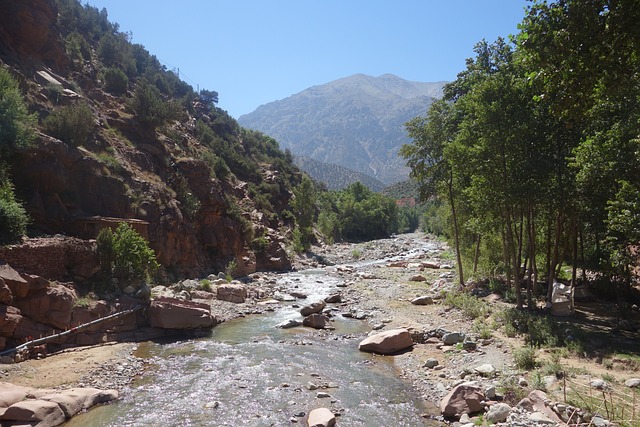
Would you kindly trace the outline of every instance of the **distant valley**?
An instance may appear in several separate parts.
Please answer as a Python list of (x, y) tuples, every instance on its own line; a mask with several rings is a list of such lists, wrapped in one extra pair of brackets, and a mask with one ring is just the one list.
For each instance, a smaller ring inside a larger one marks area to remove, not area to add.
[[(268, 134), (278, 141), (282, 149), (288, 149), (299, 159), (309, 158), (319, 162), (337, 165), (358, 173), (351, 175), (362, 182), (365, 176), (371, 177), (369, 188), (376, 189), (376, 180), (387, 186), (407, 179), (409, 171), (404, 162), (397, 154), (402, 144), (410, 142), (403, 125), (413, 117), (425, 114), (430, 104), (436, 99), (441, 97), (445, 82), (425, 83), (408, 81), (390, 74), (374, 77), (362, 74), (352, 76), (309, 88), (287, 98), (260, 106), (253, 112), (242, 116), (237, 120), (243, 126)], [(335, 184), (326, 182), (326, 170), (332, 170), (332, 166), (322, 167), (308, 160), (299, 160), (299, 166), (317, 180), (327, 183), (329, 188), (336, 188)], [(347, 180), (342, 187), (351, 183)]]

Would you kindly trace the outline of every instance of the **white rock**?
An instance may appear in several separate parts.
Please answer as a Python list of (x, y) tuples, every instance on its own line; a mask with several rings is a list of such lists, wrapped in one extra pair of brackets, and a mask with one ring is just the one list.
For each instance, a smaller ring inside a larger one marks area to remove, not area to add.
[(498, 403), (490, 407), (489, 411), (485, 414), (484, 419), (492, 423), (496, 423), (500, 422), (505, 421), (511, 412), (511, 408), (508, 404), (504, 403)]
[(478, 366), (473, 370), (477, 373), (482, 376), (488, 377), (492, 377), (495, 373), (496, 369), (493, 365), (489, 364), (484, 364), (479, 366)]
[(310, 427), (330, 427), (335, 426), (336, 421), (335, 416), (329, 409), (325, 408), (319, 408), (312, 410), (309, 414), (307, 422)]
[(640, 378), (632, 378), (625, 381), (625, 386), (632, 388), (639, 388), (640, 386)]
[(536, 423), (545, 424), (555, 425), (556, 423), (544, 414), (541, 412), (534, 412), (529, 415), (529, 420)]

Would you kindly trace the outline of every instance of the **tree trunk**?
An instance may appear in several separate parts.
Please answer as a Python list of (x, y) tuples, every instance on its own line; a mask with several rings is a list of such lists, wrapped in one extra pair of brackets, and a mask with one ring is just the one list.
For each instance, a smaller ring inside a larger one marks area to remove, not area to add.
[(457, 267), (458, 265), (459, 283), (461, 288), (464, 287), (464, 281), (463, 268), (461, 258), (459, 239), (459, 232), (457, 216), (455, 206), (453, 191), (453, 187), (452, 176), (448, 184), (450, 204), (451, 204), (452, 217), (454, 225), (454, 240), (456, 255)]
[(511, 267), (513, 271), (513, 288), (515, 292), (517, 307), (518, 309), (522, 308), (522, 296), (520, 290), (520, 265), (514, 236), (516, 233), (513, 227), (511, 214), (507, 212), (506, 217), (506, 232), (508, 252), (511, 263)]
[(479, 256), (481, 239), (481, 235), (477, 233), (476, 238), (476, 246), (474, 255), (473, 274), (475, 275), (477, 271), (478, 262)]
[(559, 263), (559, 247), (561, 242), (562, 226), (562, 218), (563, 216), (561, 211), (558, 211), (556, 218), (556, 226), (554, 243), (553, 248), (553, 256), (550, 263), (549, 268), (548, 275), (548, 280), (547, 301), (550, 302), (552, 296), (553, 284), (557, 276), (556, 269)]
[(540, 293), (539, 285), (538, 283), (539, 273), (537, 265), (537, 260), (536, 256), (537, 252), (537, 237), (535, 223), (535, 217), (533, 208), (531, 208), (529, 213), (530, 219), (530, 241), (532, 257), (531, 261), (533, 288), (533, 294), (537, 297)]

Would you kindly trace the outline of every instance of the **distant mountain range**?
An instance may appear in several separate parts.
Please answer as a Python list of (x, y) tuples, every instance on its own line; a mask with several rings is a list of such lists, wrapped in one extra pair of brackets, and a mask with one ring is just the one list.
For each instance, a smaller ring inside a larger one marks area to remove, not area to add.
[[(242, 126), (260, 131), (276, 139), (282, 149), (290, 149), (295, 156), (308, 157), (320, 162), (335, 164), (374, 178), (388, 185), (407, 179), (409, 171), (404, 162), (397, 154), (402, 144), (410, 142), (403, 124), (417, 116), (425, 114), (430, 104), (436, 99), (441, 97), (445, 82), (425, 83), (408, 81), (391, 74), (374, 77), (362, 74), (352, 76), (309, 88), (287, 98), (260, 106), (253, 112), (242, 116), (237, 120)], [(311, 173), (315, 179), (323, 180)]]
[(301, 156), (294, 156), (294, 162), (297, 166), (319, 182), (325, 183), (329, 190), (340, 190), (345, 188), (355, 182), (360, 182), (373, 191), (380, 192), (385, 188), (385, 184), (369, 175), (354, 171), (345, 167), (331, 163), (327, 163), (318, 161), (309, 157)]

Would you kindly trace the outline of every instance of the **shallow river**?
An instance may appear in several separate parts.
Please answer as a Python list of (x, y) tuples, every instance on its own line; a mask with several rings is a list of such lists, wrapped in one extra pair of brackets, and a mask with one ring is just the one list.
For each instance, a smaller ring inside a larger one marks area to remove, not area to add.
[[(208, 338), (168, 344), (144, 343), (139, 346), (139, 355), (152, 358), (151, 368), (144, 378), (123, 393), (123, 399), (114, 404), (95, 409), (72, 420), (70, 426), (278, 426), (301, 425), (303, 415), (314, 408), (326, 407), (341, 415), (337, 419), (338, 426), (374, 426), (379, 427), (441, 425), (420, 416), (425, 413), (434, 413), (434, 408), (425, 407), (425, 402), (416, 396), (409, 385), (398, 378), (391, 357), (376, 356), (358, 351), (358, 343), (369, 329), (368, 322), (335, 316), (333, 320), (334, 331), (318, 331), (307, 328), (280, 329), (275, 326), (284, 320), (301, 317), (297, 308), (288, 305), (268, 314), (252, 316), (227, 322), (214, 328)], [(339, 280), (326, 275), (322, 270), (310, 270), (305, 272), (285, 274), (278, 279), (297, 285), (299, 291), (308, 294), (308, 302), (316, 301), (335, 291)], [(318, 397), (318, 392), (325, 393), (330, 397)]]

